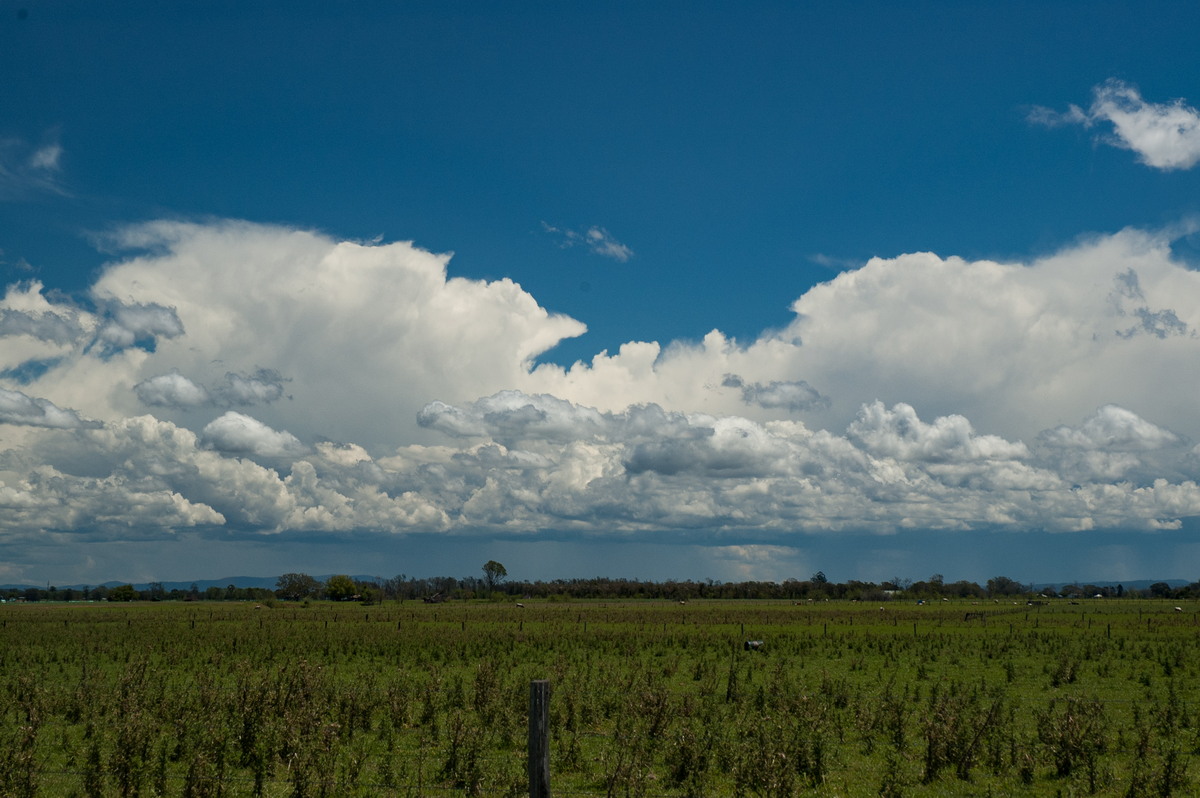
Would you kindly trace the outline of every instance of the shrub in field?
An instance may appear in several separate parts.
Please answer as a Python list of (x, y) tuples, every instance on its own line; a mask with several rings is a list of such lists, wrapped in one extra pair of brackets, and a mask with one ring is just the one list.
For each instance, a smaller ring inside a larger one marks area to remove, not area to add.
[(1070, 655), (1064, 655), (1059, 660), (1051, 669), (1051, 678), (1050, 683), (1052, 687), (1058, 687), (1069, 684), (1073, 684), (1077, 680), (1079, 665), (1079, 661)]
[(104, 790), (104, 772), (102, 760), (100, 737), (93, 732), (89, 736), (91, 741), (87, 746), (86, 758), (82, 776), (84, 798), (103, 798)]
[(925, 745), (923, 783), (927, 784), (935, 780), (943, 769), (953, 767), (957, 778), (968, 781), (972, 769), (977, 762), (986, 741), (1002, 735), (1005, 718), (1003, 693), (985, 695), (981, 689), (951, 682), (947, 686), (935, 685), (931, 690), (923, 719), (923, 733)]
[(832, 761), (831, 738), (821, 711), (814, 702), (807, 710), (794, 714), (782, 712), (768, 715), (748, 714), (742, 718), (731, 742), (741, 754), (735, 759), (732, 773), (736, 795), (772, 796), (793, 794), (800, 786), (813, 787), (823, 783)]
[(447, 724), (447, 729), (449, 736), (445, 758), (439, 774), (439, 778), (452, 784), (455, 789), (462, 790), (466, 796), (480, 796), (484, 778), (482, 768), (484, 737), (483, 729), (477, 725), (460, 710), (452, 711)]
[(38, 790), (38, 772), (40, 768), (36, 755), (38, 728), (31, 723), (16, 728), (15, 733), (0, 738), (0, 795), (11, 796), (15, 798), (35, 798)]
[(903, 759), (896, 751), (888, 751), (883, 777), (879, 787), (878, 794), (881, 798), (903, 798), (905, 788), (907, 784), (902, 772)]
[(670, 696), (647, 668), (638, 668), (631, 673), (621, 686), (623, 703), (607, 745), (603, 749), (601, 758), (604, 769), (604, 783), (607, 796), (645, 796), (653, 780), (657, 777), (653, 771), (663, 732), (670, 720)]
[(1069, 697), (1062, 700), (1052, 700), (1046, 710), (1036, 713), (1037, 737), (1052, 764), (1058, 777), (1068, 777), (1081, 768), (1087, 777), (1089, 792), (1096, 792), (1099, 776), (1099, 757), (1107, 748), (1107, 721), (1102, 703), (1094, 697), (1088, 698)]
[(664, 759), (669, 783), (681, 789), (685, 798), (699, 798), (707, 794), (714, 729), (706, 723), (692, 718), (680, 722), (667, 739)]
[(4, 704), (17, 716), (17, 723), (0, 734), (0, 794), (17, 798), (34, 798), (38, 792), (41, 764), (37, 755), (37, 747), (44, 716), (46, 699), (45, 692), (29, 674), (18, 674), (6, 687), (2, 693)]
[(146, 677), (148, 664), (144, 658), (134, 662), (121, 676), (117, 689), (117, 701), (111, 722), (114, 742), (107, 768), (121, 797), (139, 796), (150, 773), (152, 736), (157, 724), (151, 716), (151, 709), (146, 703), (149, 698)]
[[(1187, 761), (1182, 749), (1182, 741), (1176, 729), (1163, 725), (1164, 716), (1170, 713), (1166, 707), (1154, 707), (1151, 716), (1157, 716), (1157, 723), (1149, 723), (1139, 708), (1134, 711), (1133, 731), (1135, 739), (1129, 785), (1125, 793), (1128, 798), (1164, 798), (1179, 794), (1188, 786)], [(1172, 702), (1168, 696), (1167, 706)]]
[(870, 755), (878, 743), (890, 744), (897, 753), (905, 750), (910, 721), (918, 702), (917, 698), (902, 687), (898, 687), (893, 673), (873, 701), (856, 701), (855, 720), (864, 751)]

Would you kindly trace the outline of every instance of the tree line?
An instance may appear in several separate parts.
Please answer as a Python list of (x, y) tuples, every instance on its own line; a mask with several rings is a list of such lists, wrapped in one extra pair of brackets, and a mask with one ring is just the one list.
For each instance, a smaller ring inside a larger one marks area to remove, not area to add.
[(130, 584), (112, 586), (106, 585), (59, 588), (55, 586), (12, 588), (0, 590), (0, 599), (7, 601), (128, 601), (138, 600), (159, 601), (169, 600), (178, 601), (219, 601), (262, 601), (276, 598), (275, 592), (267, 588), (227, 586), (211, 586), (203, 590), (194, 584), (188, 589), (176, 589), (167, 590), (162, 582), (151, 582), (142, 590), (137, 590)]
[(789, 578), (781, 582), (767, 581), (671, 580), (659, 581), (601, 577), (528, 581), (510, 580), (503, 564), (490, 559), (482, 568), (482, 576), (416, 578), (401, 574), (385, 579), (357, 580), (347, 575), (334, 575), (323, 581), (304, 573), (289, 573), (279, 576), (275, 589), (229, 586), (166, 590), (161, 582), (153, 582), (141, 591), (130, 585), (71, 588), (34, 587), (0, 590), (0, 598), (9, 601), (252, 601), (270, 604), (279, 601), (357, 601), (368, 604), (386, 601), (423, 600), (427, 601), (536, 598), (554, 600), (589, 599), (654, 599), (680, 601), (699, 599), (860, 600), (866, 601), (1007, 598), (1145, 598), (1176, 599), (1200, 598), (1200, 581), (1176, 588), (1165, 582), (1156, 582), (1144, 590), (1126, 589), (1121, 585), (1071, 584), (1061, 588), (1039, 587), (1004, 576), (994, 577), (982, 585), (966, 579), (948, 583), (939, 573), (920, 581), (898, 578), (881, 582), (851, 580), (835, 583), (819, 570), (807, 579)]

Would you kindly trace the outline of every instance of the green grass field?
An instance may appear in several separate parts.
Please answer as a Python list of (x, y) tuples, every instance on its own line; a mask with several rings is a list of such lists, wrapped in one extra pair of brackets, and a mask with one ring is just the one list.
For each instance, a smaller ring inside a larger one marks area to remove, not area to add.
[[(1200, 788), (1199, 606), (1147, 600), (1054, 601), (1035, 606), (1007, 601), (913, 603), (657, 602), (391, 603), (369, 607), (321, 602), (266, 608), (247, 603), (31, 604), (0, 606), (0, 796), (514, 796), (526, 793), (525, 756), (529, 682), (551, 680), (552, 794), (616, 796), (961, 796), (1188, 795)], [(745, 640), (763, 640), (762, 650), (744, 651)]]

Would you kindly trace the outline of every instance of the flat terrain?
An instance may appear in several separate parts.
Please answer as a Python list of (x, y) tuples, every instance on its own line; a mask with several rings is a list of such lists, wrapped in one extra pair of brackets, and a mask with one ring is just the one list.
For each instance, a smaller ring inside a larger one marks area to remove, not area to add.
[(592, 601), (357, 605), (319, 602), (265, 608), (251, 603), (11, 604), (0, 606), (0, 796), (518, 796), (526, 791), (525, 755), (529, 682), (550, 680), (553, 795), (648, 796), (748, 796), (1189, 795), (1200, 785), (1199, 605), (1147, 600), (1049, 600), (1034, 605), (1008, 600), (885, 603), (720, 601), (691, 603)]

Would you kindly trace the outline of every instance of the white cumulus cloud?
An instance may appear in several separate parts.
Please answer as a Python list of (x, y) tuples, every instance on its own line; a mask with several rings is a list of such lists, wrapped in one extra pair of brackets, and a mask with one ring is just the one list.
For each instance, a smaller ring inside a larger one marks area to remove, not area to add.
[(1063, 425), (1047, 431), (1041, 436), (1043, 443), (1058, 448), (1099, 449), (1123, 451), (1142, 451), (1158, 449), (1178, 443), (1180, 439), (1177, 435), (1143, 419), (1131, 412), (1115, 405), (1106, 405), (1100, 408), (1080, 425), (1075, 427)]
[(58, 407), (47, 399), (30, 397), (21, 392), (0, 388), (0, 423), (17, 425), (63, 429), (92, 428), (100, 426), (99, 422), (84, 419), (75, 411)]
[(1115, 79), (1094, 87), (1092, 104), (1086, 110), (1072, 105), (1067, 112), (1060, 113), (1044, 108), (1036, 108), (1030, 116), (1032, 121), (1050, 125), (1065, 124), (1079, 124), (1089, 127), (1103, 123), (1111, 124), (1112, 132), (1103, 139), (1115, 146), (1136, 152), (1140, 160), (1147, 165), (1164, 171), (1190, 169), (1200, 160), (1200, 112), (1181, 99), (1166, 103), (1146, 102), (1136, 87)]
[(738, 375), (730, 374), (723, 377), (722, 386), (740, 389), (744, 402), (770, 409), (779, 408), (797, 411), (804, 411), (819, 407), (825, 407), (830, 404), (829, 399), (823, 396), (805, 381), (773, 381), (767, 384), (755, 383), (747, 384)]
[[(586, 327), (572, 319), (548, 312), (516, 284), (506, 279), (489, 282), (446, 277), (447, 257), (423, 251), (405, 242), (377, 245), (340, 242), (312, 232), (235, 222), (200, 224), (161, 222), (132, 227), (117, 234), (114, 243), (146, 249), (107, 268), (91, 290), (98, 303), (120, 301), (122, 307), (171, 309), (160, 320), (178, 319), (180, 334), (167, 336), (162, 328), (153, 350), (124, 357), (129, 387), (174, 371), (207, 390), (216, 406), (256, 405), (256, 417), (269, 426), (288, 429), (305, 440), (328, 439), (391, 447), (406, 441), (417, 429), (416, 412), (435, 396), (461, 403), (517, 384), (533, 359), (565, 338), (581, 334)], [(137, 393), (94, 394), (95, 416), (138, 412)], [(184, 421), (188, 409), (159, 406), (169, 419)], [(281, 403), (284, 379), (295, 401)]]
[(995, 435), (977, 435), (967, 419), (960, 415), (942, 416), (930, 425), (921, 421), (912, 407), (902, 403), (890, 409), (877, 401), (862, 408), (857, 419), (849, 426), (849, 437), (871, 454), (909, 461), (1018, 460), (1029, 456), (1028, 448), (1020, 442), (1011, 443)]
[[(1200, 273), (1173, 258), (1170, 235), (1130, 229), (1089, 239), (1054, 254), (1027, 262), (972, 261), (922, 252), (876, 259), (814, 287), (793, 302), (794, 321), (747, 343), (734, 342), (716, 330), (697, 343), (634, 342), (570, 368), (540, 366), (521, 387), (610, 411), (645, 402), (717, 415), (743, 415), (755, 419), (787, 418), (798, 412), (795, 405), (763, 398), (814, 394), (827, 400), (799, 406), (805, 424), (841, 430), (853, 421), (864, 403), (908, 404), (924, 416), (962, 416), (983, 433), (1029, 441), (1044, 429), (1073, 422), (1104, 404), (1116, 404), (1193, 439), (1200, 439), (1200, 422), (1177, 397), (1200, 394), (1200, 372), (1192, 366), (1200, 356), (1200, 339), (1190, 332), (1200, 328)], [(1126, 296), (1132, 273), (1137, 279), (1138, 296)], [(1146, 329), (1136, 311), (1159, 320)], [(789, 391), (767, 391), (773, 383)]]
[(177, 372), (177, 370), (167, 374), (155, 376), (141, 382), (134, 386), (134, 390), (142, 402), (149, 406), (178, 407), (198, 407), (210, 404), (212, 400), (208, 391)]
[(276, 431), (252, 417), (232, 411), (228, 411), (204, 427), (201, 438), (205, 444), (219, 451), (235, 454), (249, 454), (267, 457), (279, 457), (294, 456), (306, 452), (306, 447), (293, 435), (286, 431)]
[(176, 371), (152, 377), (133, 386), (133, 390), (144, 405), (156, 407), (180, 408), (245, 406), (270, 403), (283, 397), (283, 378), (271, 370), (260, 369), (252, 375), (226, 374), (224, 382), (210, 389), (196, 383)]
[(107, 267), (78, 306), (31, 283), (9, 288), (0, 304), (0, 538), (49, 532), (106, 540), (218, 529), (241, 535), (332, 532), (617, 536), (732, 544), (751, 531), (758, 546), (793, 545), (797, 535), (847, 532), (1170, 529), (1200, 512), (1200, 460), (1193, 448), (1200, 429), (1189, 398), (1200, 394), (1200, 275), (1173, 258), (1169, 234), (1134, 230), (1095, 237), (1029, 262), (999, 263), (917, 253), (874, 259), (795, 298), (793, 322), (741, 343), (715, 330), (698, 342), (632, 342), (568, 368), (533, 361), (559, 340), (583, 332), (583, 323), (551, 312), (513, 282), (448, 278), (445, 258), (403, 242), (363, 245), (305, 231), (235, 222), (159, 222), (128, 228), (115, 238), (135, 250)]
[(105, 351), (113, 351), (152, 341), (160, 337), (173, 338), (181, 336), (185, 331), (174, 309), (155, 303), (125, 303), (111, 299), (107, 304), (105, 319), (96, 334), (97, 341)]

